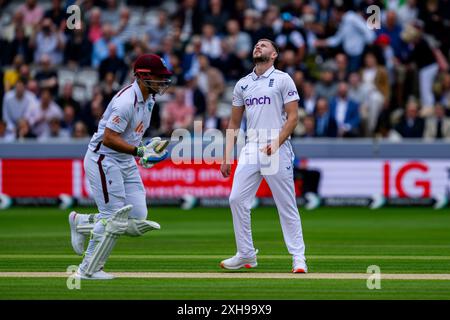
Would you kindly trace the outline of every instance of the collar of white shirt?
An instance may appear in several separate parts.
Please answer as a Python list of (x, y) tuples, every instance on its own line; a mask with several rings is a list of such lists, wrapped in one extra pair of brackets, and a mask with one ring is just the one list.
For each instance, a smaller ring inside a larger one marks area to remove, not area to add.
[(274, 66), (272, 66), (261, 75), (259, 77), (255, 72), (255, 67), (253, 70), (252, 75), (251, 73), (252, 78), (254, 81), (258, 79), (259, 78), (263, 77), (265, 78), (269, 77), (271, 73), (275, 70)]
[(144, 101), (142, 93), (138, 84), (136, 80), (133, 83), (133, 88), (135, 92), (137, 99), (139, 103), (143, 103)]

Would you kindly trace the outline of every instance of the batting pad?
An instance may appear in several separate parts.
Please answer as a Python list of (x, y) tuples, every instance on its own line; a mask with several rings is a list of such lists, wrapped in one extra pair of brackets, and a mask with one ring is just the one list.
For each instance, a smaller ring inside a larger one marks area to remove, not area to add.
[(114, 247), (117, 240), (121, 235), (125, 233), (128, 226), (128, 214), (131, 210), (133, 206), (131, 205), (127, 205), (116, 212), (111, 219), (107, 222), (105, 230), (105, 235), (98, 245), (95, 247), (94, 252), (90, 260), (85, 272), (89, 277), (95, 272), (99, 270), (106, 262)]

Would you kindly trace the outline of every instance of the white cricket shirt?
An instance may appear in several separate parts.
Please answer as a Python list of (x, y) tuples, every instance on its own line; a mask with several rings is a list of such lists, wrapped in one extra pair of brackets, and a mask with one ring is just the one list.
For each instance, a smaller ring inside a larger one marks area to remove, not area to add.
[[(261, 142), (266, 139), (271, 140), (277, 136), (283, 127), (287, 119), (287, 115), (284, 109), (284, 105), (295, 100), (299, 100), (299, 96), (293, 80), (288, 74), (272, 67), (263, 74), (258, 77), (254, 71), (245, 77), (241, 78), (234, 87), (232, 107), (245, 107), (247, 122), (247, 139), (249, 142)], [(257, 140), (255, 141), (252, 133), (257, 132)]]
[(107, 147), (102, 144), (104, 133), (106, 127), (114, 131), (119, 133), (124, 140), (131, 145), (138, 146), (142, 139), (144, 133), (150, 125), (151, 114), (155, 101), (151, 94), (148, 99), (144, 101), (141, 91), (135, 80), (133, 83), (125, 87), (115, 95), (107, 107), (99, 124), (97, 132), (93, 136), (89, 145), (89, 149), (97, 153), (107, 155), (113, 157), (118, 160), (123, 161), (129, 160), (135, 158), (131, 155), (117, 152)]

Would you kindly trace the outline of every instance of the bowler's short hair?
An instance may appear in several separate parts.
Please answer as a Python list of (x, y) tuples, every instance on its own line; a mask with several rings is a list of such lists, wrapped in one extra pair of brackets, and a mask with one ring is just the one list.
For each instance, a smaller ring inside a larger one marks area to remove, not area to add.
[(275, 50), (278, 56), (280, 52), (280, 50), (278, 46), (275, 42), (271, 40), (266, 38), (262, 38), (257, 41), (257, 43), (262, 41), (266, 41), (270, 43), (271, 43), (271, 44)]

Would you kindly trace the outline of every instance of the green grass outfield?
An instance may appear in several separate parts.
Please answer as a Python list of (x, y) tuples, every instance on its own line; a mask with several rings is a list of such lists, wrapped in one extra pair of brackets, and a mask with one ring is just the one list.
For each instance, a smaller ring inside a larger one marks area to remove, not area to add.
[[(255, 246), (259, 249), (258, 268), (237, 273), (222, 270), (218, 267), (219, 261), (236, 253), (230, 213), (228, 209), (202, 208), (186, 211), (175, 208), (150, 208), (149, 219), (160, 222), (162, 229), (138, 238), (121, 237), (106, 267), (109, 272), (130, 272), (171, 273), (170, 278), (119, 278), (105, 282), (82, 281), (80, 290), (68, 290), (65, 277), (50, 277), (45, 274), (35, 277), (31, 274), (22, 274), (16, 277), (5, 276), (5, 272), (65, 272), (67, 266), (77, 264), (82, 260), (71, 251), (67, 212), (52, 208), (15, 208), (0, 212), (0, 299), (450, 299), (450, 280), (388, 280), (388, 274), (431, 275), (450, 274), (450, 215), (448, 210), (436, 211), (426, 208), (393, 208), (374, 211), (363, 208), (323, 208), (313, 211), (302, 211), (302, 221), (310, 274), (306, 276), (290, 274), (291, 260), (284, 245), (276, 208), (257, 208), (252, 214)], [(364, 275), (369, 265), (378, 265), (382, 271), (381, 290), (368, 290), (365, 278), (356, 279), (314, 278), (314, 274), (355, 274)], [(190, 273), (204, 273), (206, 278), (184, 278)], [(89, 212), (93, 209), (81, 208), (81, 212)], [(208, 275), (214, 275), (225, 278), (208, 278)], [(273, 273), (274, 278), (267, 277), (267, 273)], [(251, 278), (259, 274), (265, 278)], [(276, 279), (280, 275), (287, 279)]]

